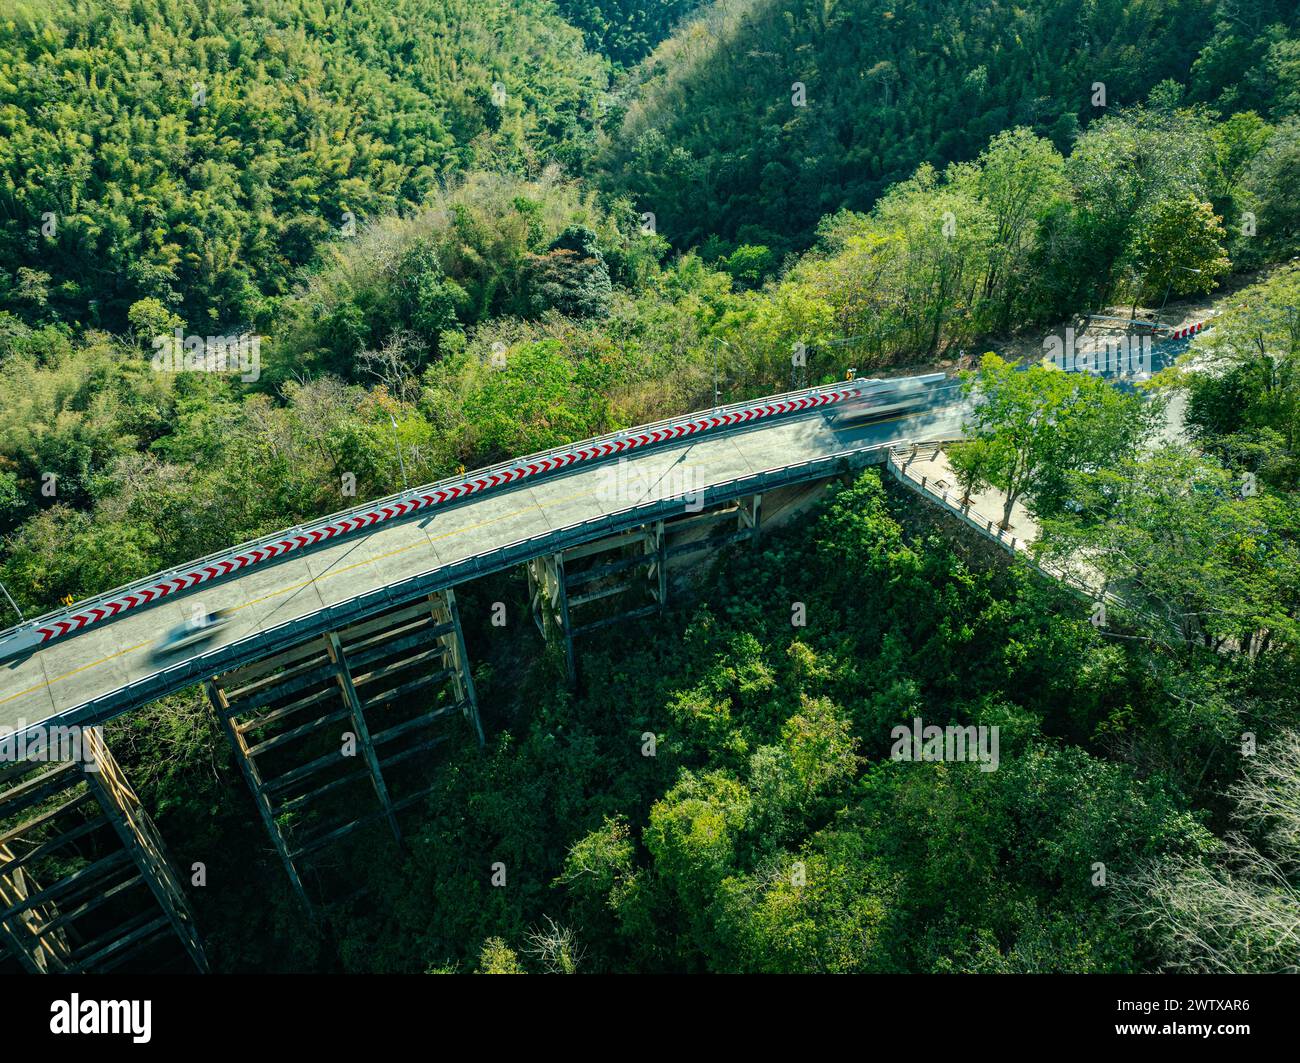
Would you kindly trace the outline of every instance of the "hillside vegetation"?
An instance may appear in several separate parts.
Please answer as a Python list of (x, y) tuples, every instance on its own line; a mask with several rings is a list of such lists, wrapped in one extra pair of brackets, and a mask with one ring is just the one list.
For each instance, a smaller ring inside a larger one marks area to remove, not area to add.
[(556, 0), (556, 7), (567, 21), (582, 30), (589, 48), (606, 56), (619, 66), (625, 66), (640, 60), (672, 30), (675, 25), (699, 7), (705, 0), (658, 0), (652, 4), (639, 0)]
[(888, 188), (926, 162), (937, 168), (976, 156), (992, 136), (1015, 125), (1028, 127), (1064, 151), (1092, 120), (1139, 102), (1162, 80), (1179, 81), (1185, 98), (1229, 113), (1250, 110), (1274, 119), (1297, 112), (1294, 91), (1296, 8), (1280, 0), (1161, 0), (1137, 4), (1121, 0), (1031, 0), (1017, 4), (973, 0), (718, 0), (656, 49), (633, 73), (622, 93), (625, 106), (611, 126), (605, 157), (611, 186), (633, 193), (640, 208), (654, 213), (660, 232), (680, 247), (700, 244), (716, 234), (722, 252), (741, 244), (766, 245), (779, 254), (808, 245), (821, 216), (843, 207), (864, 211)]
[(266, 325), (295, 273), (352, 222), (421, 205), (445, 177), (476, 167), (529, 171), (554, 158), (575, 165), (589, 149), (592, 104), (606, 83), (604, 65), (545, 0), (148, 0), (16, 0), (0, 14), (0, 305), (31, 318), (126, 328), (128, 307), (141, 298), (158, 298), (199, 328)]

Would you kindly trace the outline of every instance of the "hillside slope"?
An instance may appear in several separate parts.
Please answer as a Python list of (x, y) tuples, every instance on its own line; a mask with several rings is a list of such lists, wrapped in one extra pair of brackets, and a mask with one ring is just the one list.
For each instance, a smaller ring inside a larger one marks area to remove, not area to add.
[(53, 2), (7, 4), (0, 27), (0, 306), (31, 320), (75, 320), (121, 329), (131, 303), (152, 295), (190, 322), (235, 326), (269, 315), (265, 298), (287, 291), (292, 271), (313, 259), (319, 243), (348, 223), (421, 203), (445, 175), (476, 167), (533, 171), (554, 158), (571, 164), (588, 149), (591, 103), (606, 81), (604, 61), (585, 52), (580, 34), (561, 20), (547, 0), (231, 0), (197, 3), (175, 0)]
[[(1220, 11), (1211, 0), (1029, 0), (1016, 4), (967, 0), (720, 0), (658, 47), (623, 87), (624, 104), (604, 154), (608, 184), (636, 196), (642, 209), (655, 213), (658, 232), (683, 247), (717, 233), (725, 243), (765, 244), (779, 251), (808, 245), (819, 218), (842, 207), (865, 210), (888, 185), (909, 177), (918, 165), (973, 158), (994, 133), (1023, 124), (1066, 150), (1078, 129), (1095, 117), (1137, 102), (1165, 78), (1188, 84), (1193, 98), (1266, 111), (1279, 66), (1293, 60), (1285, 23), (1296, 19), (1290, 5), (1260, 0)], [(1099, 83), (1104, 86), (1105, 107), (1094, 105)]]

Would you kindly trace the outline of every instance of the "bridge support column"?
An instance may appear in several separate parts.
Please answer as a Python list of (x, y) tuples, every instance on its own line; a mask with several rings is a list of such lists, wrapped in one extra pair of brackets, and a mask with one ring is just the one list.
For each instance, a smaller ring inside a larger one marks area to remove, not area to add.
[(327, 651), (335, 667), (337, 681), (343, 696), (354, 731), (355, 740), (364, 758), (375, 794), (396, 842), (402, 844), (402, 836), (365, 717), (362, 705), (354, 683), (349, 665), (342, 649), (340, 640), (336, 632), (327, 634)]
[(310, 910), (311, 906), (299, 871), (289, 850), (289, 845), (275, 818), (275, 810), (245, 734), (245, 729), (235, 722), (225, 690), (214, 680), (205, 684), (209, 700), (234, 750), (235, 759), (251, 792), (260, 817), (281, 860), (295, 892), (303, 904)]
[(189, 904), (168, 858), (161, 838), (96, 728), (68, 728), (58, 738), (81, 741), (80, 758), (50, 761), (45, 757), (0, 766), (0, 944), (24, 969), (36, 973), (95, 972), (111, 970), (149, 955), (153, 966), (175, 952), (176, 939), (194, 966), (206, 973), (208, 964)]
[(752, 544), (757, 548), (760, 540), (762, 493), (740, 499), (738, 506), (738, 531), (750, 531)]
[(527, 562), (530, 596), (535, 621), (545, 640), (561, 640), (565, 661), (566, 675), (571, 684), (577, 680), (573, 644), (573, 634), (569, 618), (568, 590), (566, 585), (563, 553), (539, 557)]
[[(446, 716), (463, 715), (481, 745), (483, 737), (454, 595), (445, 591), (287, 649), (278, 654), (217, 677), (208, 683), (209, 699), (228, 736), (259, 813), (296, 892), (310, 912), (312, 905), (305, 883), (306, 862), (311, 862), (324, 894), (333, 891), (314, 858), (322, 849), (339, 845), (364, 826), (383, 820), (399, 846), (403, 840), (398, 816), (428, 796), (428, 754), (449, 736), (439, 731)], [(346, 860), (334, 866), (347, 881)]]
[(646, 554), (653, 556), (647, 570), (647, 578), (651, 581), (650, 594), (661, 610), (666, 607), (668, 598), (667, 541), (665, 523), (661, 520), (649, 526), (644, 545)]
[[(762, 494), (755, 494), (705, 510), (686, 512), (550, 555), (536, 558), (526, 563), (532, 609), (537, 626), (547, 640), (562, 639), (570, 683), (575, 677), (574, 638), (611, 625), (646, 616), (666, 607), (669, 592), (668, 563), (675, 556), (716, 549), (723, 546), (746, 541), (757, 547), (760, 540)], [(582, 624), (572, 620), (572, 613), (588, 604), (629, 593), (644, 603)], [(733, 521), (735, 529), (719, 535), (712, 530)], [(595, 556), (616, 554), (615, 559), (589, 563)], [(686, 540), (670, 545), (670, 537), (685, 534)]]
[(434, 596), (433, 613), (436, 623), (447, 631), (440, 636), (447, 659), (453, 671), (452, 679), (457, 699), (461, 705), (463, 713), (475, 732), (480, 747), (484, 745), (485, 740), (479, 716), (477, 699), (464, 642), (462, 629), (454, 591), (449, 588), (440, 594)]

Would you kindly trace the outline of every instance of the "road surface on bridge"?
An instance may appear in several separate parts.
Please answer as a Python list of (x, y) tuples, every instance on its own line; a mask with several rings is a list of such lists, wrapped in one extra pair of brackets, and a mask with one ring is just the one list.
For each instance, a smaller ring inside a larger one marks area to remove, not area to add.
[[(464, 500), (457, 505), (393, 521), (294, 553), (56, 640), (26, 655), (0, 662), (0, 734), (52, 722), (96, 722), (201, 678), (204, 663), (222, 664), (221, 649), (303, 619), (322, 616), (373, 593), (485, 552), (569, 528), (659, 497), (668, 498), (799, 465), (810, 460), (855, 454), (903, 441), (951, 438), (959, 435), (965, 406), (956, 382), (948, 382), (932, 408), (865, 424), (845, 421), (842, 409), (819, 410), (662, 445), (618, 460), (624, 462), (612, 476), (609, 461), (582, 466)], [(167, 632), (198, 611), (230, 610), (231, 621), (209, 640), (171, 658), (159, 657), (159, 644)], [(145, 680), (153, 685), (145, 697)]]

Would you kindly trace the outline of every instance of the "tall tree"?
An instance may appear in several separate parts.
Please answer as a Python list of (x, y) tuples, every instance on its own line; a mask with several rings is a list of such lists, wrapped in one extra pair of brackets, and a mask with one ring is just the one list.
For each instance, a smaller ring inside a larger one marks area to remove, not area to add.
[(1023, 499), (1039, 515), (1055, 513), (1069, 497), (1069, 471), (1107, 467), (1135, 450), (1154, 433), (1162, 415), (1161, 404), (1116, 388), (1101, 378), (1085, 373), (1071, 373), (1045, 363), (1022, 369), (991, 353), (985, 355), (978, 370), (964, 375), (965, 390), (973, 399), (971, 416), (964, 428), (973, 441), (969, 447), (957, 444), (958, 462), (970, 466), (973, 447), (979, 446), (981, 478), (1005, 493), (1003, 527), (1009, 526), (1014, 505)]

